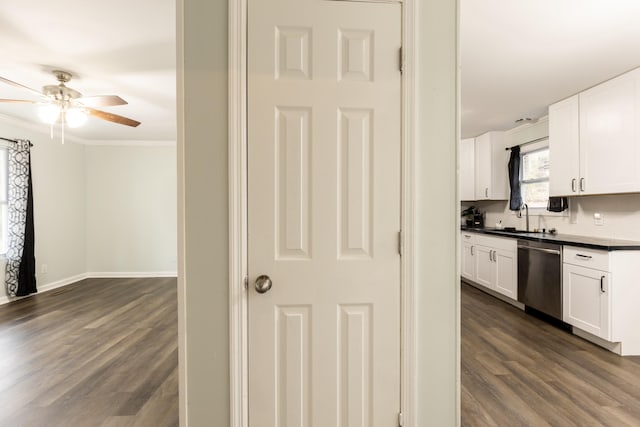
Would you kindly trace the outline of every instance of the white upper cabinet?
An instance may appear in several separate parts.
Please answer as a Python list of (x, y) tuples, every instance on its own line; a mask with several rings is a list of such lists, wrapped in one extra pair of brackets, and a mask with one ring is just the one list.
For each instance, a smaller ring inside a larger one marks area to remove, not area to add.
[(493, 131), (484, 134), (475, 138), (475, 200), (504, 200), (508, 199), (508, 172), (507, 168), (508, 160), (508, 156), (505, 150), (504, 136), (504, 132)]
[(550, 133), (550, 195), (555, 196), (585, 194), (602, 194), (636, 192), (640, 192), (640, 68), (601, 84), (549, 107)]
[(640, 98), (640, 68), (631, 72), (592, 88), (580, 94), (580, 158), (582, 186), (581, 190), (586, 194), (618, 193), (640, 191), (640, 134), (639, 129), (640, 109), (638, 105)]
[(575, 195), (579, 190), (580, 169), (579, 110), (579, 95), (568, 98), (549, 107), (549, 144), (550, 148), (549, 155), (550, 159), (549, 190), (551, 196), (560, 196)]
[(460, 191), (460, 199), (464, 201), (470, 201), (475, 200), (475, 138), (467, 138), (460, 141)]

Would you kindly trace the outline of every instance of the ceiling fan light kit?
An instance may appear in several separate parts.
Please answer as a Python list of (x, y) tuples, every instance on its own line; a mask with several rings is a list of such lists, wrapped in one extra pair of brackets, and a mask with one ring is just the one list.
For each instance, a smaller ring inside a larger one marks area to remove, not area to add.
[(50, 125), (53, 139), (53, 125), (59, 122), (61, 126), (62, 140), (64, 144), (64, 126), (72, 128), (82, 126), (86, 121), (88, 115), (111, 122), (132, 127), (136, 127), (141, 123), (129, 118), (93, 108), (91, 106), (114, 106), (128, 104), (125, 100), (116, 95), (105, 95), (84, 97), (81, 93), (65, 84), (71, 80), (72, 74), (66, 71), (54, 70), (53, 73), (60, 84), (44, 86), (41, 93), (35, 90), (0, 76), (0, 81), (13, 86), (25, 89), (40, 96), (44, 100), (38, 101), (7, 99), (0, 99), (0, 102), (17, 103), (31, 103), (39, 105), (37, 113), (41, 121)]

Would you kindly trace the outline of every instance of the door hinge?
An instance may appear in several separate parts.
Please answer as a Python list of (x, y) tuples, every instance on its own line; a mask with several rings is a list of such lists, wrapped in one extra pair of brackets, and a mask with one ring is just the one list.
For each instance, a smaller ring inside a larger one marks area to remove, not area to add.
[(399, 50), (399, 70), (402, 75), (404, 68), (403, 51), (402, 47), (400, 47)]
[(245, 276), (244, 279), (244, 287), (246, 291), (248, 288), (248, 276)]
[(398, 415), (398, 425), (399, 427), (403, 427), (403, 416), (402, 412), (399, 412)]
[(403, 235), (402, 231), (399, 231), (398, 234), (398, 252), (401, 257), (403, 253)]

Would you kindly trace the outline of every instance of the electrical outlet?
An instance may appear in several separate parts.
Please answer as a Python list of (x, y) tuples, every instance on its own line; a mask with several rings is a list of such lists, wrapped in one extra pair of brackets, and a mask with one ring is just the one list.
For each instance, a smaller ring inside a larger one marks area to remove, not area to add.
[(602, 226), (604, 223), (604, 219), (601, 213), (594, 213), (593, 216), (595, 225)]
[(47, 274), (48, 272), (48, 265), (46, 264), (42, 264), (41, 267), (41, 274)]

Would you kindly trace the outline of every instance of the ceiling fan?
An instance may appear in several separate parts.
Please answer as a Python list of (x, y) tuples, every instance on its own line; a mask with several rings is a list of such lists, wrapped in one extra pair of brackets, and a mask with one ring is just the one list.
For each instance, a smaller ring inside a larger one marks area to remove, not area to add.
[(38, 101), (15, 99), (0, 99), (0, 103), (29, 103), (41, 105), (39, 115), (43, 121), (52, 125), (59, 121), (63, 126), (76, 127), (82, 125), (88, 115), (104, 120), (127, 126), (136, 127), (141, 123), (129, 118), (93, 108), (94, 107), (106, 107), (128, 104), (125, 100), (116, 95), (84, 96), (79, 92), (65, 85), (72, 78), (72, 74), (66, 71), (54, 70), (52, 72), (60, 84), (44, 86), (41, 92), (0, 76), (0, 81), (13, 86), (24, 89), (38, 95), (43, 99)]

